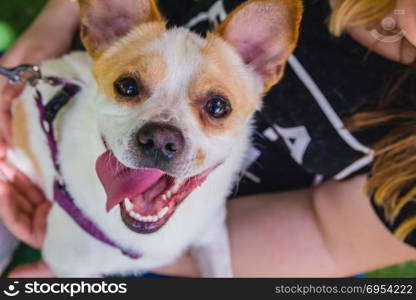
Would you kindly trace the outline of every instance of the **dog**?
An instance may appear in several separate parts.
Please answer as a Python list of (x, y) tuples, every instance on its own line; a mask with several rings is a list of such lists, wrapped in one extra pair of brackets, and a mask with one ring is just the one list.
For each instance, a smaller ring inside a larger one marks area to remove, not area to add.
[[(43, 258), (58, 277), (96, 277), (113, 274), (141, 273), (172, 263), (190, 248), (203, 277), (233, 277), (228, 236), (225, 224), (227, 198), (241, 170), (251, 139), (253, 114), (261, 108), (263, 95), (282, 78), (288, 58), (296, 47), (302, 12), (302, 0), (250, 0), (241, 5), (228, 16), (220, 26), (204, 38), (185, 28), (168, 28), (154, 0), (78, 0), (81, 11), (81, 36), (88, 53), (76, 52), (44, 63), (41, 68), (45, 75), (59, 76), (79, 85), (80, 90), (60, 112), (53, 123), (57, 143), (56, 164), (52, 158), (31, 88), (27, 88), (13, 106), (13, 128), (16, 147), (9, 156), (9, 160), (41, 187), (49, 199), (56, 198), (57, 163), (59, 166), (59, 183), (66, 187), (64, 193), (73, 200), (72, 215), (61, 205), (54, 203), (48, 217), (47, 233), (42, 250)], [(38, 87), (45, 105), (60, 89), (40, 83)]]

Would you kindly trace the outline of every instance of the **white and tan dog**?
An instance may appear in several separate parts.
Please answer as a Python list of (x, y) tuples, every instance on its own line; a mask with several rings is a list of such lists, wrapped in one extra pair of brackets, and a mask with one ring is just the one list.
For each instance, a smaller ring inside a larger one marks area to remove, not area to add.
[[(47, 62), (42, 66), (43, 74), (59, 76), (79, 83), (82, 89), (64, 109), (55, 123), (58, 140), (58, 157), (64, 182), (78, 209), (108, 237), (123, 249), (128, 249), (141, 255), (140, 259), (132, 259), (83, 231), (59, 205), (53, 205), (48, 220), (47, 236), (42, 251), (43, 257), (57, 276), (85, 277), (143, 272), (171, 263), (190, 247), (204, 276), (232, 276), (225, 222), (226, 199), (240, 170), (250, 140), (252, 115), (261, 105), (261, 96), (282, 77), (288, 57), (295, 48), (302, 11), (301, 0), (251, 0), (236, 9), (216, 31), (203, 38), (183, 28), (167, 29), (154, 2), (150, 0), (80, 0), (82, 23), (82, 37), (88, 53), (73, 53), (60, 59)], [(55, 175), (49, 149), (40, 126), (32, 90), (27, 89), (15, 105), (13, 119), (17, 149), (10, 155), (13, 162), (43, 188), (48, 198), (53, 199), (52, 187)], [(44, 99), (50, 99), (56, 92), (56, 88), (40, 85)]]

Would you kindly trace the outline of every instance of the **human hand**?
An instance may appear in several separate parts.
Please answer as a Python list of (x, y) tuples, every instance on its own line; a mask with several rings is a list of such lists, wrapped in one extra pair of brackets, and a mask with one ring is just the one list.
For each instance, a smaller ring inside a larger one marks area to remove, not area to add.
[(51, 204), (45, 197), (41, 190), (32, 183), (25, 175), (4, 162), (0, 160), (0, 174), (2, 174), (3, 180), (0, 180), (0, 215), (4, 224), (9, 230), (13, 234), (19, 239), (31, 246), (38, 249), (42, 246), (46, 231), (46, 221), (51, 205)]
[[(50, 0), (47, 6), (36, 20), (22, 36), (17, 41), (13, 46), (0, 60), (0, 65), (7, 68), (15, 67), (22, 64), (40, 64), (42, 61), (59, 56), (65, 53), (69, 47), (79, 22), (79, 11), (78, 4), (70, 1), (54, 0)], [(11, 113), (11, 106), (12, 100), (20, 94), (24, 85), (11, 85), (6, 78), (0, 77), (0, 160), (5, 158), (7, 150), (12, 146)]]
[[(39, 249), (43, 244), (46, 232), (47, 218), (51, 204), (45, 197), (41, 190), (34, 185), (25, 175), (4, 162), (0, 160), (0, 173), (4, 180), (0, 180), (0, 216), (6, 227), (19, 239), (33, 247)], [(26, 277), (36, 278), (53, 277), (53, 275), (46, 263), (42, 260), (35, 263), (21, 266), (13, 270), (8, 276), (21, 278)]]

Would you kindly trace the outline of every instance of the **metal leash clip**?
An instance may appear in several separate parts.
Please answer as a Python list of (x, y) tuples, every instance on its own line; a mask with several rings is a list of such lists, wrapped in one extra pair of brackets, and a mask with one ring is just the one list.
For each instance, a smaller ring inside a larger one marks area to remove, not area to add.
[(12, 68), (4, 68), (0, 66), (0, 75), (4, 76), (9, 79), (12, 84), (16, 84), (20, 82), (31, 85), (31, 86), (35, 87), (42, 78), (42, 75), (39, 66), (33, 65), (25, 64)]

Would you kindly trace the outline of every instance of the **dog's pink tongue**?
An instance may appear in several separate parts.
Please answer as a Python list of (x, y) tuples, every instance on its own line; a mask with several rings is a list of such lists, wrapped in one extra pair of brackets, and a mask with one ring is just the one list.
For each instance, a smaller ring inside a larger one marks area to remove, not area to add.
[(108, 212), (122, 202), (126, 198), (131, 199), (143, 193), (155, 184), (165, 173), (156, 169), (130, 169), (120, 163), (109, 150), (98, 158), (96, 164), (96, 172), (104, 188), (107, 195), (107, 199), (106, 208)]

